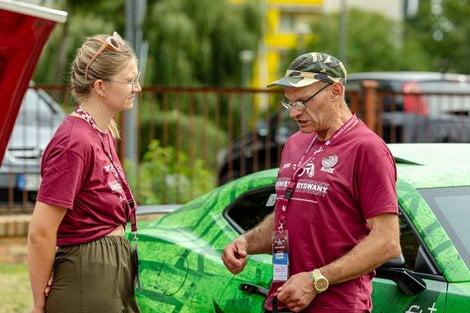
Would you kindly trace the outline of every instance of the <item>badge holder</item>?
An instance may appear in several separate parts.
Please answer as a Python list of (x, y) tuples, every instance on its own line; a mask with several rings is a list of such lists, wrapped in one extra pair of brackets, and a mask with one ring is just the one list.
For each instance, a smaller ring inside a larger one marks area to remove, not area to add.
[(288, 280), (289, 274), (289, 248), (288, 231), (283, 229), (280, 229), (273, 231), (273, 238), (272, 242), (273, 254), (273, 282), (284, 282)]

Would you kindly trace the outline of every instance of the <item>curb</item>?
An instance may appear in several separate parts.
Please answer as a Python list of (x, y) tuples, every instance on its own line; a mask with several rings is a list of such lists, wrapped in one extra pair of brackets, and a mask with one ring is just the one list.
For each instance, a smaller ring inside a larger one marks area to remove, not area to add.
[(0, 215), (0, 238), (5, 237), (24, 237), (27, 235), (30, 221), (32, 216), (29, 214), (12, 214), (10, 215)]

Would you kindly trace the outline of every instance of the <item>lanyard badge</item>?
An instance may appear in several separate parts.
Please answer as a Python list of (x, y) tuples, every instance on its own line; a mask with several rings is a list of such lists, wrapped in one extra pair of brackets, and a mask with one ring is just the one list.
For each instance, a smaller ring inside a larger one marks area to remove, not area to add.
[(277, 230), (273, 232), (273, 238), (272, 242), (273, 254), (273, 282), (283, 282), (287, 280), (289, 276), (289, 248), (288, 231), (286, 230), (281, 231)]

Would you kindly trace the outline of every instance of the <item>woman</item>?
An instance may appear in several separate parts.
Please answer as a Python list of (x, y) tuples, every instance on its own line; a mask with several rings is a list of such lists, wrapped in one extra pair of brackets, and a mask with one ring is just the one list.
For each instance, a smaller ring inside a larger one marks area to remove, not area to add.
[[(119, 133), (113, 118), (117, 113), (131, 109), (136, 93), (141, 91), (136, 57), (131, 47), (115, 31), (113, 36), (98, 35), (87, 39), (79, 50), (72, 65), (71, 82), (72, 95), (78, 100), (74, 112), (67, 117), (58, 129), (45, 151), (41, 167), (42, 180), (30, 225), (28, 237), (28, 259), (30, 278), (34, 301), (32, 312), (140, 312), (135, 300), (134, 287), (134, 267), (130, 242), (123, 237), (126, 222), (131, 220), (132, 230), (136, 232), (134, 202), (115, 149), (115, 140), (119, 138)], [(53, 281), (48, 281), (53, 272)]]

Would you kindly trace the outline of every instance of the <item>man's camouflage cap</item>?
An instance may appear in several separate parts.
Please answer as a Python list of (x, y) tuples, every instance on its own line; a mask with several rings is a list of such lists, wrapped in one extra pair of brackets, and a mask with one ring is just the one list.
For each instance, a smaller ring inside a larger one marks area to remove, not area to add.
[(302, 87), (310, 85), (319, 81), (330, 83), (341, 82), (345, 84), (347, 76), (347, 72), (342, 62), (336, 58), (325, 53), (311, 52), (302, 55), (293, 60), (289, 66), (284, 77), (268, 84), (267, 88), (275, 85), (289, 87)]

